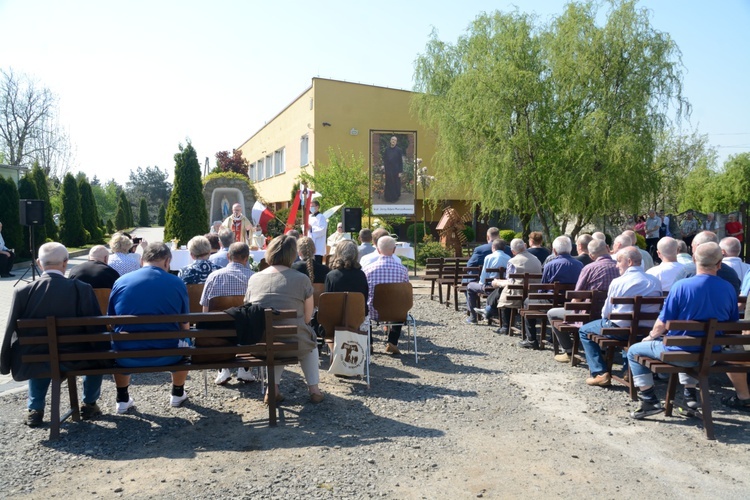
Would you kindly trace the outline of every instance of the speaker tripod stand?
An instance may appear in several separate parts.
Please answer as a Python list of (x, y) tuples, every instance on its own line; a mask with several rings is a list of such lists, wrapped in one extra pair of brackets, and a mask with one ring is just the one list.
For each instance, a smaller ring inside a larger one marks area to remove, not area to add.
[[(37, 275), (41, 276), (41, 273), (36, 264), (36, 254), (35, 247), (34, 226), (28, 226), (30, 235), (29, 240), (31, 257), (32, 257), (30, 265), (24, 272), (21, 277), (17, 280), (13, 287), (15, 287), (22, 281), (29, 283), (35, 280)], [(26, 276), (29, 272), (31, 270), (31, 278), (26, 278)]]

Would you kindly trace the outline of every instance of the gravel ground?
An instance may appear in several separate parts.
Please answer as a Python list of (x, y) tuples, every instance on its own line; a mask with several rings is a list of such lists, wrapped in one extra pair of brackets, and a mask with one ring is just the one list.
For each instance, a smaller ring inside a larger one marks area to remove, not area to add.
[(278, 428), (268, 428), (258, 384), (211, 386), (205, 397), (201, 375), (193, 372), (186, 386), (191, 398), (184, 408), (168, 408), (169, 378), (167, 374), (135, 375), (130, 394), (137, 400), (135, 413), (114, 415), (115, 384), (106, 379), (100, 403), (106, 414), (94, 422), (64, 423), (60, 441), (48, 442), (48, 428), (29, 429), (22, 425), (24, 394), (0, 397), (0, 496), (18, 498), (62, 497), (89, 498), (123, 496), (134, 498), (441, 498), (588, 497), (749, 498), (750, 452), (749, 415), (722, 409), (718, 398), (729, 393), (727, 379), (716, 379), (714, 400), (717, 441), (707, 441), (699, 420), (660, 416), (636, 423), (626, 416), (635, 407), (623, 388), (602, 389), (585, 386), (586, 368), (554, 363), (551, 351), (528, 351), (517, 347), (518, 337), (499, 336), (492, 327), (464, 325), (464, 315), (418, 294), (413, 311), (418, 321), (420, 364), (405, 353), (399, 359), (376, 353), (373, 360), (371, 390), (358, 380), (338, 379), (323, 372), (321, 386), (328, 396), (321, 405), (310, 405), (298, 366), (286, 372), (281, 387), (285, 396)]

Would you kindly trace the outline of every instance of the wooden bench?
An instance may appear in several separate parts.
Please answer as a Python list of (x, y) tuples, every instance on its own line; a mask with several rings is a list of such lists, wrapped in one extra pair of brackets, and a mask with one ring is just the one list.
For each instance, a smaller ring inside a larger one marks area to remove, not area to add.
[(575, 284), (565, 284), (557, 282), (551, 283), (535, 283), (528, 288), (527, 298), (529, 302), (525, 307), (519, 311), (523, 322), (528, 319), (540, 320), (540, 335), (537, 337), (540, 349), (544, 349), (544, 341), (546, 334), (547, 320), (547, 311), (553, 308), (563, 307), (567, 291), (573, 291)]
[[(541, 281), (542, 273), (511, 273), (507, 275), (508, 279), (514, 281), (506, 285), (508, 292), (506, 296), (506, 300), (514, 303), (514, 306), (509, 306), (511, 310), (510, 318), (508, 328), (508, 335), (512, 335), (513, 327), (517, 313), (523, 307), (529, 292), (529, 288), (530, 284), (537, 284)], [(523, 339), (525, 327), (523, 322), (521, 322), (520, 334)]]
[[(589, 334), (589, 339), (597, 343), (601, 349), (605, 351), (606, 371), (610, 373), (613, 380), (628, 387), (632, 400), (637, 400), (636, 393), (629, 370), (621, 375), (613, 374), (612, 369), (615, 351), (619, 349), (623, 351), (623, 356), (625, 356), (629, 347), (640, 341), (649, 334), (653, 324), (658, 317), (664, 302), (665, 296), (637, 296), (633, 297), (615, 297), (611, 299), (613, 304), (622, 305), (630, 305), (634, 308), (632, 312), (611, 313), (609, 319), (614, 322), (621, 321), (630, 321), (630, 327), (603, 328), (600, 334)], [(642, 321), (648, 322), (649, 326), (639, 326)], [(621, 338), (613, 338), (609, 336), (616, 336)], [(648, 308), (653, 311), (644, 310)]]
[[(689, 321), (668, 321), (666, 326), (668, 330), (680, 330), (702, 332), (704, 336), (663, 336), (665, 346), (698, 347), (700, 352), (675, 351), (663, 352), (660, 360), (638, 355), (635, 360), (655, 373), (666, 373), (670, 375), (667, 389), (665, 415), (672, 416), (676, 389), (679, 384), (678, 373), (685, 373), (699, 380), (701, 406), (701, 410), (698, 414), (702, 419), (707, 439), (715, 439), (713, 426), (709, 379), (709, 375), (724, 373), (750, 373), (750, 351), (744, 348), (750, 345), (750, 335), (741, 335), (741, 331), (750, 329), (748, 322), (720, 322), (713, 319), (707, 322)], [(740, 346), (743, 350), (712, 352), (714, 345), (731, 346)], [(696, 366), (692, 368), (674, 366), (671, 362), (695, 362)], [(716, 336), (717, 332), (724, 332), (724, 335)]]
[(441, 287), (439, 294), (442, 304), (442, 286), (446, 286), (445, 305), (450, 306), (451, 289), (453, 289), (453, 294), (454, 298), (453, 302), (455, 310), (458, 311), (458, 286), (460, 285), (462, 272), (468, 259), (464, 257), (459, 257), (455, 258), (444, 258), (437, 285)]
[[(438, 257), (434, 258), (428, 258), (426, 261), (425, 270), (425, 274), (422, 279), (426, 281), (430, 281), (430, 300), (434, 300), (436, 284), (440, 277), (440, 272), (443, 259)], [(442, 303), (442, 289), (438, 287), (440, 294), (440, 303)]]
[[(608, 292), (600, 290), (570, 290), (566, 292), (566, 301), (563, 307), (566, 312), (563, 320), (559, 320), (553, 321), (553, 327), (558, 330), (562, 334), (571, 336), (572, 348), (570, 360), (571, 366), (575, 366), (577, 362), (576, 354), (580, 340), (579, 337), (579, 326), (595, 320), (601, 319), (601, 312)], [(559, 347), (557, 337), (553, 335), (553, 348), (554, 354), (559, 354)]]
[[(180, 339), (188, 337), (196, 339), (216, 339), (236, 336), (234, 319), (224, 312), (198, 313), (175, 315), (134, 316), (130, 315), (62, 318), (29, 319), (17, 320), (18, 331), (28, 329), (45, 330), (45, 334), (20, 336), (19, 343), (25, 346), (41, 346), (40, 353), (22, 355), (23, 363), (44, 363), (51, 368), (36, 378), (52, 378), (50, 439), (59, 438), (60, 424), (70, 416), (75, 421), (81, 420), (75, 376), (205, 370), (209, 369), (267, 367), (269, 400), (269, 425), (276, 425), (275, 377), (273, 367), (297, 363), (297, 358), (286, 353), (298, 350), (297, 325), (279, 325), (279, 321), (296, 319), (296, 311), (265, 309), (265, 334), (262, 342), (252, 345), (216, 345), (196, 347), (180, 347), (167, 349), (111, 350), (92, 352), (87, 344), (96, 342)], [(201, 327), (188, 330), (155, 331), (126, 333), (122, 332), (58, 334), (58, 330), (83, 329), (106, 330), (108, 325), (124, 325), (186, 323), (205, 325), (209, 321), (213, 327), (224, 326), (219, 329)], [(165, 366), (121, 367), (114, 365), (115, 360), (123, 358), (144, 358), (162, 356), (184, 356), (186, 361)], [(111, 362), (113, 366), (61, 370), (61, 363), (69, 364), (77, 362)], [(61, 383), (67, 379), (71, 409), (60, 417)], [(214, 362), (197, 363), (187, 359), (191, 357), (202, 356), (221, 360)]]

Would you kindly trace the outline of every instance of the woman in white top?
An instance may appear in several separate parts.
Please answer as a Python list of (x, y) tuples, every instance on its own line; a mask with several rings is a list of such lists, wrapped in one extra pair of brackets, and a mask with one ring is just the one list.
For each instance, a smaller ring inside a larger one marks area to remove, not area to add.
[(112, 237), (109, 243), (110, 248), (113, 253), (109, 256), (108, 265), (116, 270), (122, 276), (130, 272), (140, 269), (141, 265), (141, 256), (136, 253), (129, 253), (134, 246), (133, 241), (126, 235), (122, 233), (115, 233)]

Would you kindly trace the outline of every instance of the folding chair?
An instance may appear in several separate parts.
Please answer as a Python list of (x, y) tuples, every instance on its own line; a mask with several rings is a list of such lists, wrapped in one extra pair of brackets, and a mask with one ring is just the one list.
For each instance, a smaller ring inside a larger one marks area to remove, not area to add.
[[(334, 338), (335, 326), (341, 326), (357, 330), (365, 320), (365, 303), (364, 294), (357, 292), (324, 292), (319, 296), (318, 323), (323, 327), (325, 334), (324, 342), (329, 348), (329, 352), (333, 352), (329, 345), (333, 343)], [(366, 354), (366, 377), (368, 388), (370, 383), (369, 374), (370, 350), (368, 347)], [(370, 339), (368, 334), (368, 343)]]
[(368, 334), (371, 341), (372, 335), (372, 327), (404, 325), (407, 327), (407, 347), (410, 335), (412, 337), (414, 346), (415, 362), (418, 363), (418, 352), (416, 330), (416, 321), (410, 313), (413, 303), (413, 289), (411, 283), (395, 283), (379, 284), (375, 286), (373, 300), (373, 307), (378, 313), (378, 320), (369, 319), (368, 328)]
[(204, 284), (188, 284), (187, 288), (189, 300), (189, 313), (198, 313), (202, 312), (202, 307), (200, 304), (200, 300), (204, 288)]

